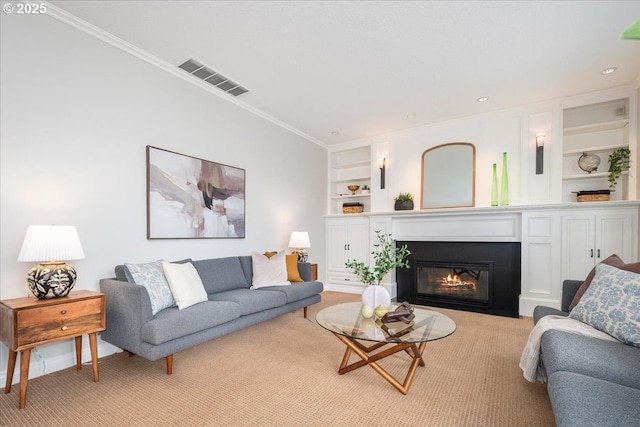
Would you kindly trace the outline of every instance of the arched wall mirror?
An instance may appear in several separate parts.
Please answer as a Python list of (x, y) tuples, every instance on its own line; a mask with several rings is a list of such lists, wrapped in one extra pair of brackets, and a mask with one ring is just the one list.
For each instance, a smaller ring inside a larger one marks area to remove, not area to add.
[(457, 142), (439, 145), (426, 150), (422, 156), (421, 209), (427, 209), (458, 207), (475, 207), (475, 147), (472, 143)]

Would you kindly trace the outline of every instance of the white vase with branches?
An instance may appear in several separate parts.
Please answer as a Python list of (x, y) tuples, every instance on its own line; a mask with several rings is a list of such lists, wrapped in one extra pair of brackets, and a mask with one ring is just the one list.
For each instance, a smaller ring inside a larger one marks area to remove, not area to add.
[(374, 263), (372, 268), (363, 262), (353, 259), (348, 260), (345, 264), (346, 268), (351, 269), (360, 279), (362, 283), (368, 285), (362, 296), (363, 305), (368, 305), (374, 309), (379, 307), (390, 308), (391, 302), (389, 292), (380, 284), (388, 274), (388, 273), (397, 268), (409, 268), (409, 264), (406, 259), (411, 253), (404, 244), (401, 248), (396, 247), (395, 241), (390, 234), (383, 233), (379, 230), (375, 231), (377, 242), (373, 245), (374, 249), (371, 253)]

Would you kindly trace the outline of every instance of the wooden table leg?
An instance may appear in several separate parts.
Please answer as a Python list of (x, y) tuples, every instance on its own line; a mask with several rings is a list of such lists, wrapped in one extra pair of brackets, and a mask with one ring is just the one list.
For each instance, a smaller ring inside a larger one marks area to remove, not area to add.
[(20, 380), (19, 395), (19, 409), (24, 409), (26, 402), (26, 397), (28, 380), (31, 348), (21, 350)]
[(77, 336), (79, 337), (75, 337), (76, 362), (76, 367), (77, 371), (80, 371), (82, 367), (82, 336)]
[(6, 376), (5, 393), (10, 393), (11, 389), (12, 382), (17, 356), (17, 352), (10, 350), (9, 355), (7, 371)]
[(90, 347), (92, 362), (92, 366), (93, 372), (94, 382), (98, 382), (99, 380), (98, 358), (97, 345), (97, 333), (88, 333), (89, 339)]
[[(354, 339), (335, 333), (333, 334), (348, 347), (347, 348), (338, 372), (339, 374), (343, 374), (359, 368), (368, 365), (403, 394), (407, 394), (415, 373), (416, 369), (419, 365), (424, 366), (422, 355), (426, 346), (426, 342), (422, 342), (418, 347), (413, 343), (382, 343), (383, 345), (392, 344), (390, 348), (369, 356), (368, 352), (381, 348), (381, 345), (375, 345), (369, 348), (363, 347)], [(375, 362), (407, 349), (413, 350), (408, 352), (412, 360), (403, 382), (401, 383)], [(359, 356), (361, 360), (355, 362), (350, 364), (348, 363), (351, 352)]]

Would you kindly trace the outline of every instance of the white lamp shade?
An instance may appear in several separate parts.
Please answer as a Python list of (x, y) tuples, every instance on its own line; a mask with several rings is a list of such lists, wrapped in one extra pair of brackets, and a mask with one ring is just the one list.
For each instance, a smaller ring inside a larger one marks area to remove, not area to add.
[(84, 259), (85, 255), (75, 226), (43, 225), (30, 225), (27, 230), (23, 244), (18, 257), (18, 261), (31, 262), (54, 261), (60, 261)]
[(309, 237), (308, 232), (293, 231), (288, 246), (288, 247), (293, 248), (299, 249), (310, 248), (310, 241)]

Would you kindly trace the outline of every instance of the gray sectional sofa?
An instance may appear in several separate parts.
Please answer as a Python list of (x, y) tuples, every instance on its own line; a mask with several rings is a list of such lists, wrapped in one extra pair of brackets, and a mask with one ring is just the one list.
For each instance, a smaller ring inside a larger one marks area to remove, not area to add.
[[(548, 392), (556, 421), (558, 427), (613, 426), (640, 426), (640, 348), (616, 342), (578, 335), (558, 330), (548, 330), (542, 335), (541, 348), (541, 358), (548, 382)], [(545, 315), (568, 315), (570, 303), (583, 281), (564, 280), (561, 310), (540, 306), (536, 307), (533, 314), (535, 324)]]
[(298, 269), (303, 282), (294, 282), (287, 286), (278, 286), (250, 289), (252, 281), (252, 256), (235, 256), (231, 257), (195, 261), (185, 260), (192, 263), (201, 279), (208, 296), (208, 300), (181, 310), (174, 306), (162, 310), (153, 315), (149, 295), (145, 287), (127, 281), (124, 265), (115, 268), (116, 278), (100, 279), (100, 289), (106, 296), (107, 329), (101, 333), (101, 339), (134, 355), (138, 355), (153, 361), (166, 357), (168, 375), (172, 373), (173, 354), (199, 344), (298, 309), (303, 309), (306, 318), (308, 306), (320, 302), (323, 283), (311, 280), (311, 264), (299, 262)]

